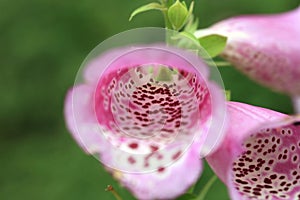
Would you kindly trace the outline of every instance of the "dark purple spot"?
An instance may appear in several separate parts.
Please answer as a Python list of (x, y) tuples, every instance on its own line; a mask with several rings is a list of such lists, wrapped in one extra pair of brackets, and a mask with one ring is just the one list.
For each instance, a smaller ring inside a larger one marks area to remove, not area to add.
[(160, 172), (160, 173), (165, 171), (165, 168), (164, 167), (160, 167), (156, 170), (159, 172)]
[(275, 174), (273, 174), (269, 177), (272, 179), (276, 179), (277, 177), (277, 175)]
[(272, 182), (271, 179), (267, 178), (265, 178), (264, 181), (264, 183), (269, 184), (273, 183)]
[(294, 122), (293, 125), (296, 126), (300, 126), (300, 121), (296, 121), (298, 122)]
[(238, 183), (245, 185), (249, 183), (240, 179), (239, 179), (234, 180)]
[(159, 147), (152, 145), (151, 144), (150, 148), (152, 152), (155, 152), (159, 150)]
[(133, 143), (129, 144), (129, 147), (132, 149), (137, 149), (138, 148), (138, 144), (136, 143)]
[(178, 159), (181, 154), (181, 151), (178, 151), (177, 153), (172, 156), (173, 161), (174, 160)]
[(136, 161), (131, 155), (128, 159), (129, 163), (131, 164), (135, 164), (136, 162)]

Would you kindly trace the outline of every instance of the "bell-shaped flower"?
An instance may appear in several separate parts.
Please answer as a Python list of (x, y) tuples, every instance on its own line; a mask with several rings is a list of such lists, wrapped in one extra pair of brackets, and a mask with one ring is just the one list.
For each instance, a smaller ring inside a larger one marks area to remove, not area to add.
[(194, 34), (198, 37), (209, 34), (220, 34), (228, 37), (227, 44), (221, 56), (230, 62), (238, 69), (254, 80), (272, 89), (289, 95), (295, 98), (295, 102), (298, 106), (300, 112), (300, 105), (299, 101), (300, 91), (300, 58), (299, 54), (300, 50), (300, 28), (299, 24), (300, 18), (300, 7), (296, 9), (285, 13), (264, 15), (254, 15), (238, 16), (223, 20), (213, 25), (207, 29), (199, 30)]
[(228, 102), (228, 113), (230, 121), (230, 125), (223, 142), (219, 149), (206, 158), (210, 165), (223, 182), (227, 185), (232, 200), (246, 200), (250, 199), (265, 200), (300, 199), (300, 117), (292, 117), (270, 110), (241, 103)]
[(223, 94), (219, 87), (208, 80), (209, 72), (205, 65), (199, 57), (189, 52), (180, 49), (162, 45), (148, 45), (144, 46), (126, 47), (108, 51), (90, 61), (82, 71), (83, 75), (83, 82), (76, 85), (68, 92), (65, 103), (65, 116), (68, 128), (76, 141), (87, 153), (92, 154), (101, 161), (114, 176), (139, 199), (172, 199), (184, 193), (198, 178), (202, 170), (201, 156), (216, 147), (221, 139), (225, 114), (224, 110), (225, 106)]

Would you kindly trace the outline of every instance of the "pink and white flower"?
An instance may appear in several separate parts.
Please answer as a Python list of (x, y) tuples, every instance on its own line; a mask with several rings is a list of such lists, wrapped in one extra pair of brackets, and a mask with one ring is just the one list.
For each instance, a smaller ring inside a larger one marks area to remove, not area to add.
[(292, 117), (270, 110), (241, 103), (229, 102), (228, 107), (229, 117), (231, 122), (223, 143), (218, 150), (206, 158), (210, 165), (223, 182), (227, 185), (232, 200), (253, 199), (263, 200), (300, 199), (300, 135), (300, 117)]
[(300, 96), (300, 58), (299, 54), (300, 50), (300, 28), (299, 24), (300, 18), (300, 6), (297, 9), (284, 13), (268, 15), (254, 15), (238, 16), (223, 20), (213, 25), (207, 29), (197, 31), (194, 35), (199, 36), (213, 33), (223, 35), (228, 37), (227, 45), (221, 56), (233, 64), (237, 68), (256, 81), (275, 90), (294, 96)]
[(224, 121), (224, 96), (219, 88), (212, 82), (208, 81), (209, 72), (205, 65), (196, 55), (180, 49), (161, 45), (149, 45), (145, 46), (128, 47), (112, 50), (97, 57), (87, 63), (87, 67), (83, 69), (83, 82), (76, 85), (68, 92), (65, 103), (65, 116), (68, 128), (77, 142), (87, 153), (92, 154), (102, 162), (113, 175), (139, 199), (171, 199), (185, 192), (198, 178), (202, 170), (201, 155), (207, 153), (217, 147), (221, 139)]

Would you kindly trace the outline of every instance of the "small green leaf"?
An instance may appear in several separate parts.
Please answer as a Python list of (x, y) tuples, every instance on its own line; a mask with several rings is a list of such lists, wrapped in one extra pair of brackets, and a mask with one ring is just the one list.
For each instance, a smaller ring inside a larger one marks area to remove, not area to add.
[(180, 48), (187, 49), (191, 51), (196, 50), (197, 50), (198, 53), (199, 45), (199, 43), (197, 38), (192, 34), (188, 32), (183, 31), (171, 37), (171, 41), (175, 44), (174, 45)]
[(195, 199), (196, 200), (205, 200), (205, 197), (211, 187), (212, 187), (213, 183), (217, 180), (217, 176), (215, 175), (213, 175), (206, 184), (200, 193)]
[(198, 19), (194, 19), (194, 17), (192, 14), (189, 18), (187, 23), (184, 29), (185, 32), (193, 33), (197, 30), (198, 26)]
[(227, 39), (227, 37), (220, 35), (214, 34), (198, 38), (200, 44), (206, 51), (209, 55), (211, 58), (215, 57), (221, 53), (224, 49), (226, 45)]
[(171, 23), (174, 30), (179, 30), (183, 27), (186, 22), (189, 15), (189, 12), (187, 8), (185, 3), (184, 2), (182, 3), (178, 0), (168, 9), (168, 16), (169, 20)]
[(151, 3), (150, 3), (142, 6), (133, 11), (131, 15), (130, 16), (129, 21), (131, 21), (133, 17), (140, 13), (145, 12), (151, 10), (160, 10), (162, 11), (167, 9), (162, 5), (158, 3), (153, 3), (155, 2)]
[(188, 13), (188, 18), (190, 15), (191, 17), (193, 12), (194, 6), (194, 2), (193, 0), (190, 4), (189, 10)]
[(182, 38), (188, 39), (195, 42), (196, 43), (198, 43), (198, 41), (196, 37), (192, 34), (190, 32), (186, 32), (185, 31), (181, 32), (177, 35), (172, 37), (175, 39), (184, 39)]
[(184, 194), (179, 197), (175, 199), (177, 200), (191, 200), (195, 199), (195, 195), (188, 193)]

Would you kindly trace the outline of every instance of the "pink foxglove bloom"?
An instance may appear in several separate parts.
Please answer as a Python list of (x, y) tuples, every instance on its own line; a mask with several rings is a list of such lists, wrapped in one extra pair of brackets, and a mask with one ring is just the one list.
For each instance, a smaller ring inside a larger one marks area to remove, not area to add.
[(273, 111), (241, 103), (229, 102), (228, 107), (229, 116), (231, 124), (228, 129), (223, 143), (219, 149), (206, 158), (210, 165), (223, 182), (227, 185), (232, 200), (241, 200), (254, 199), (263, 200), (300, 199), (300, 117), (289, 117), (283, 114)]
[(217, 86), (208, 80), (209, 73), (203, 62), (196, 56), (180, 49), (158, 45), (122, 48), (107, 52), (87, 63), (87, 67), (83, 69), (83, 82), (74, 86), (67, 95), (65, 103), (65, 116), (68, 128), (77, 142), (87, 153), (95, 155), (120, 182), (131, 191), (139, 199), (171, 199), (184, 193), (198, 178), (202, 170), (202, 164), (200, 158), (202, 151), (208, 151), (209, 145), (213, 145), (213, 141), (221, 139), (211, 134), (222, 129), (224, 116), (221, 112), (224, 108), (223, 102), (224, 98)]
[(268, 15), (253, 15), (233, 17), (219, 22), (207, 29), (201, 30), (195, 33), (198, 36), (214, 33), (223, 35), (228, 37), (228, 42), (226, 47), (222, 54), (223, 57), (230, 62), (238, 69), (256, 81), (275, 90), (288, 94), (295, 98), (295, 104), (300, 108), (299, 98), (300, 94), (300, 58), (299, 54), (300, 50), (300, 28), (299, 24), (300, 18), (300, 7), (296, 9), (285, 13)]

